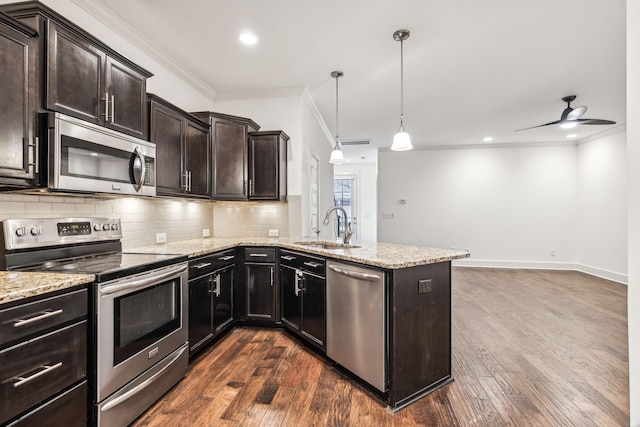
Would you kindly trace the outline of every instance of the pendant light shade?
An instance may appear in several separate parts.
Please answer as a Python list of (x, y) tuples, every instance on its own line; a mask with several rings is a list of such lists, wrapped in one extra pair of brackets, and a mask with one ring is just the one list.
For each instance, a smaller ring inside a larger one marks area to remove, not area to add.
[(336, 128), (335, 145), (331, 154), (329, 162), (332, 164), (336, 164), (338, 165), (344, 163), (345, 160), (343, 151), (341, 150), (341, 146), (338, 133), (339, 131), (339, 126), (338, 103), (338, 79), (345, 74), (341, 71), (334, 71), (330, 74), (332, 78), (335, 78), (336, 82)]
[(404, 29), (394, 32), (393, 37), (395, 41), (400, 41), (401, 47), (401, 103), (400, 126), (399, 131), (395, 134), (391, 148), (392, 151), (404, 151), (411, 150), (413, 147), (411, 143), (410, 135), (405, 131), (403, 123), (403, 112), (404, 114), (403, 104), (403, 42), (408, 38), (410, 34), (409, 30)]

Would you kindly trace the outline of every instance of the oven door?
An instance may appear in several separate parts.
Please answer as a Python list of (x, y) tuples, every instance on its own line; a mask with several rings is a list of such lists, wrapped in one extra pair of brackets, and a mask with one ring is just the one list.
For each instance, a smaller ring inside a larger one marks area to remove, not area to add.
[(96, 296), (97, 300), (97, 401), (100, 402), (176, 350), (188, 341), (188, 305), (186, 289), (188, 281), (187, 262), (100, 284)]
[(58, 113), (49, 113), (48, 118), (49, 179), (48, 186), (53, 190), (155, 196), (155, 144)]

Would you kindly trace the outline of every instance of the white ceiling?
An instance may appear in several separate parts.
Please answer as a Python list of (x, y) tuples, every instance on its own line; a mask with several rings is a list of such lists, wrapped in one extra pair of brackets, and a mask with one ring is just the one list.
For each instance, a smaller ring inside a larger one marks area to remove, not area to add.
[[(308, 89), (331, 132), (335, 134), (335, 80), (329, 76), (332, 70), (342, 70), (345, 76), (339, 80), (340, 134), (341, 139), (372, 139), (374, 147), (388, 148), (399, 125), (400, 95), (400, 43), (393, 40), (393, 31), (405, 28), (412, 32), (405, 44), (405, 126), (415, 147), (482, 144), (482, 138), (491, 135), (496, 143), (566, 142), (567, 131), (554, 126), (518, 132), (513, 130), (558, 120), (565, 106), (560, 99), (568, 94), (579, 96), (572, 106), (588, 105), (584, 118), (612, 119), (619, 126), (625, 125), (625, 14), (626, 0), (332, 0), (314, 1), (292, 0), (75, 0), (80, 4), (100, 1), (217, 92), (216, 97), (223, 99)], [(578, 139), (609, 130), (615, 126), (579, 126), (571, 131)], [(238, 33), (251, 29), (259, 38), (258, 44), (249, 48), (238, 43)]]

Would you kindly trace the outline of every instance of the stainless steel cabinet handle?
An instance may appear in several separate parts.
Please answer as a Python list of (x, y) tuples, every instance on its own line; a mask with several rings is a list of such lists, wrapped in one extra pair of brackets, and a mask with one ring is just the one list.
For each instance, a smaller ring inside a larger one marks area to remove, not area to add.
[(304, 262), (303, 264), (310, 267), (315, 268), (316, 268), (322, 265), (321, 263), (313, 262)]
[(214, 281), (215, 283), (215, 287), (214, 292), (216, 297), (219, 297), (220, 295), (220, 288), (221, 278), (220, 274), (217, 274), (215, 277)]
[(39, 315), (26, 319), (22, 319), (16, 320), (13, 326), (15, 328), (26, 326), (45, 319), (59, 315), (63, 313), (63, 309), (59, 309), (54, 311), (46, 311)]
[(225, 256), (218, 258), (219, 260), (226, 261), (232, 259), (234, 259), (234, 256), (232, 255), (228, 256)]
[(194, 266), (195, 268), (200, 269), (207, 267), (213, 264), (209, 262), (205, 263), (202, 263)]
[(374, 281), (381, 280), (381, 277), (377, 275), (371, 274), (362, 273), (354, 271), (341, 268), (331, 265), (329, 265), (328, 268), (340, 274), (350, 277), (363, 280), (370, 281)]
[(269, 256), (267, 254), (259, 253), (250, 253), (249, 256), (252, 257), (265, 257)]
[(253, 184), (252, 179), (249, 179), (249, 196), (252, 196), (253, 194)]
[(294, 286), (294, 293), (297, 297), (299, 294), (299, 271), (297, 270), (295, 271)]
[(296, 257), (292, 256), (281, 256), (281, 258), (286, 260), (289, 261), (296, 259)]
[(189, 171), (187, 173), (187, 180), (188, 186), (187, 191), (191, 192), (192, 190), (192, 173), (193, 172)]
[(13, 383), (13, 387), (16, 388), (34, 380), (62, 366), (62, 362), (59, 362), (53, 365), (45, 365), (41, 367), (43, 369), (28, 377), (18, 377), (12, 378), (12, 381), (17, 381)]
[(114, 108), (115, 103), (115, 99), (114, 95), (111, 95), (111, 122), (114, 123), (115, 121), (115, 106)]
[(105, 99), (104, 97), (105, 105), (105, 122), (109, 122), (109, 96), (108, 92), (105, 92)]
[(272, 288), (274, 285), (274, 267), (272, 267), (274, 266), (270, 267), (271, 278), (270, 285)]

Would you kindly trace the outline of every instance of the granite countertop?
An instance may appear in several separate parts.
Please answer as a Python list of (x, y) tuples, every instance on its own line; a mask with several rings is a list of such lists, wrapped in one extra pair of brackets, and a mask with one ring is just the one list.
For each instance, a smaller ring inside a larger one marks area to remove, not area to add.
[(171, 254), (182, 254), (192, 258), (240, 246), (273, 246), (318, 255), (329, 258), (350, 261), (387, 269), (397, 269), (440, 262), (469, 257), (469, 252), (426, 247), (376, 242), (354, 242), (350, 248), (326, 248), (301, 244), (299, 242), (312, 242), (308, 239), (268, 238), (223, 238), (211, 237), (156, 245), (139, 248), (128, 249), (127, 252)]
[(41, 295), (51, 292), (65, 289), (84, 284), (90, 283), (94, 281), (94, 276), (85, 274), (67, 274), (5, 271), (0, 271), (0, 304), (6, 303), (23, 299), (29, 297)]

